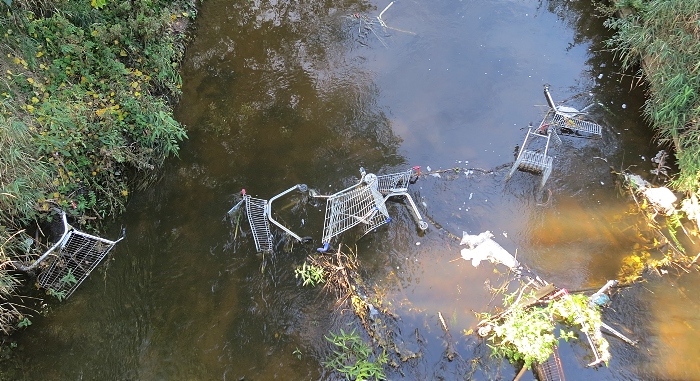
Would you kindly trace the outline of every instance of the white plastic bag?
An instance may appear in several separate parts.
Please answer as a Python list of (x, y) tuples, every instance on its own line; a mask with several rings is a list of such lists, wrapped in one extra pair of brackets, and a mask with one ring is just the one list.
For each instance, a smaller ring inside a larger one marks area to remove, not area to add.
[(468, 246), (460, 251), (463, 259), (467, 260), (471, 260), (473, 266), (477, 267), (482, 260), (488, 260), (493, 263), (500, 263), (505, 265), (513, 270), (517, 270), (519, 266), (518, 261), (508, 252), (504, 249), (496, 242), (492, 240), (493, 236), (490, 231), (486, 231), (477, 235), (470, 235), (464, 231), (461, 244)]

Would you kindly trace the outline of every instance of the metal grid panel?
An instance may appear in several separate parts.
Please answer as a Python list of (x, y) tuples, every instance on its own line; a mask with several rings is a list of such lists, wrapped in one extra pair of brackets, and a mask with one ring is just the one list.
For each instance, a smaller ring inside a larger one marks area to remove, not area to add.
[(558, 353), (558, 349), (555, 345), (553, 353), (548, 359), (548, 360), (541, 364), (537, 364), (534, 369), (538, 380), (541, 381), (565, 381), (564, 374), (560, 358)]
[(551, 171), (553, 158), (542, 153), (533, 151), (524, 150), (522, 153), (522, 157), (519, 164), (518, 168), (522, 170), (530, 171), (540, 173), (540, 172)]
[(413, 176), (413, 171), (414, 170), (410, 169), (403, 172), (393, 174), (381, 175), (377, 176), (377, 189), (381, 194), (386, 195), (395, 192), (399, 192), (406, 191), (409, 185), (411, 176)]
[(116, 242), (104, 239), (74, 230), (71, 230), (65, 239), (64, 244), (60, 247), (57, 258), (53, 262), (48, 269), (41, 273), (38, 280), (41, 287), (68, 298), (96, 267), (113, 247)]
[(566, 129), (583, 132), (596, 135), (602, 136), (602, 127), (599, 125), (592, 122), (587, 121), (567, 116), (561, 113), (557, 112), (551, 112), (547, 115), (550, 119), (549, 124), (554, 124), (561, 128)]
[(327, 200), (322, 242), (327, 243), (336, 236), (359, 224), (364, 224), (365, 232), (369, 231), (389, 221), (389, 216), (381, 194), (376, 188), (376, 183), (373, 182), (369, 184), (361, 183), (330, 196)]
[(272, 251), (272, 239), (268, 219), (266, 213), (267, 200), (255, 198), (245, 194), (246, 212), (253, 235), (257, 252), (265, 251), (267, 252)]

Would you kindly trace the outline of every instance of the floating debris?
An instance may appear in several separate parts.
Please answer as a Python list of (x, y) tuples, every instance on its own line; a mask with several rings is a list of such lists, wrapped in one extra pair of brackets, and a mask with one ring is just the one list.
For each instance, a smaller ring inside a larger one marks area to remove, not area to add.
[(468, 247), (461, 250), (461, 255), (463, 259), (470, 261), (474, 267), (477, 267), (481, 261), (488, 260), (493, 263), (500, 263), (510, 268), (511, 270), (518, 271), (519, 263), (515, 258), (497, 243), (490, 238), (494, 237), (490, 231), (486, 231), (477, 235), (473, 235), (463, 232), (463, 237), (460, 244)]

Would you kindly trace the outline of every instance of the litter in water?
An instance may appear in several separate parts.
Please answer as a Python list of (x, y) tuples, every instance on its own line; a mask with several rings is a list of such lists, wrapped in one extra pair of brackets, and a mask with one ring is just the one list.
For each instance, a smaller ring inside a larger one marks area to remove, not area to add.
[(68, 224), (65, 212), (59, 210), (63, 224), (64, 232), (58, 241), (33, 263), (29, 265), (25, 265), (19, 262), (13, 262), (14, 267), (21, 271), (31, 271), (50, 256), (54, 259), (47, 268), (42, 271), (38, 277), (38, 283), (40, 287), (45, 289), (62, 300), (71, 296), (80, 285), (99, 264), (117, 243), (123, 239), (126, 231), (122, 230), (122, 237), (114, 241), (109, 240), (79, 231)]
[[(348, 230), (357, 226), (361, 226), (365, 234), (384, 224), (392, 221), (386, 208), (386, 202), (393, 198), (404, 198), (408, 203), (415, 219), (421, 231), (427, 229), (428, 225), (423, 219), (408, 191), (408, 186), (415, 181), (420, 174), (420, 166), (402, 172), (379, 176), (366, 172), (361, 167), (361, 177), (358, 183), (331, 195), (322, 195), (303, 184), (298, 184), (276, 195), (269, 200), (253, 198), (242, 189), (243, 199), (228, 211), (231, 216), (244, 205), (255, 243), (257, 252), (270, 252), (273, 248), (272, 235), (270, 229), (271, 224), (282, 230), (289, 236), (300, 242), (310, 242), (310, 237), (301, 237), (279, 222), (273, 217), (272, 202), (294, 191), (309, 195), (312, 199), (322, 199), (326, 201), (324, 224), (319, 252), (328, 252), (331, 240)], [(306, 223), (302, 218), (302, 226)]]
[(486, 231), (477, 235), (473, 235), (463, 232), (463, 237), (460, 244), (468, 247), (461, 250), (461, 255), (463, 259), (470, 261), (475, 268), (484, 260), (488, 260), (493, 263), (500, 263), (508, 267), (513, 270), (517, 271), (520, 263), (509, 253), (497, 243), (490, 238), (494, 237), (490, 231)]
[(544, 85), (544, 94), (550, 109), (547, 112), (537, 128), (530, 127), (519, 150), (515, 162), (506, 178), (507, 182), (516, 170), (524, 171), (542, 175), (540, 187), (541, 190), (553, 170), (553, 158), (550, 151), (550, 144), (552, 140), (557, 146), (562, 144), (559, 134), (564, 134), (584, 137), (588, 135), (602, 136), (602, 127), (592, 122), (581, 119), (581, 112), (574, 108), (566, 106), (557, 106), (549, 93), (549, 85)]

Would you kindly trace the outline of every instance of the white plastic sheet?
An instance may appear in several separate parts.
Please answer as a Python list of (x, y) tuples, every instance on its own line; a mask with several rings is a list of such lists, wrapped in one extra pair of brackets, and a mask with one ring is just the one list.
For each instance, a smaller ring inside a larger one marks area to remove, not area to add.
[(484, 260), (488, 260), (493, 263), (500, 263), (516, 271), (520, 264), (514, 257), (497, 243), (490, 238), (494, 237), (490, 231), (486, 231), (476, 235), (470, 235), (464, 231), (461, 244), (468, 246), (460, 251), (463, 259), (470, 261), (475, 268)]

